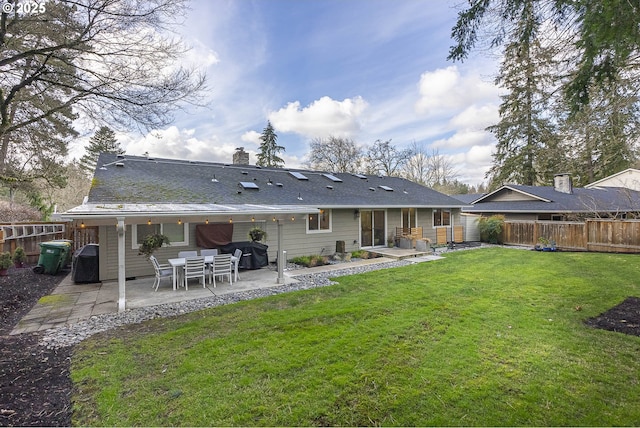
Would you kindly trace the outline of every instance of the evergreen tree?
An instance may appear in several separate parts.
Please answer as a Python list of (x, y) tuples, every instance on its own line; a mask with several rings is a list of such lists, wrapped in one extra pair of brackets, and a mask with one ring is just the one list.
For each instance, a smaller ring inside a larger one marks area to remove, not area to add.
[(552, 179), (557, 158), (545, 156), (545, 152), (554, 150), (557, 145), (555, 126), (548, 113), (550, 94), (548, 90), (553, 84), (553, 77), (548, 71), (552, 56), (551, 48), (545, 48), (536, 37), (536, 17), (532, 0), (523, 9), (522, 20), (514, 29), (510, 36), (512, 40), (506, 47), (504, 58), (496, 82), (508, 91), (502, 98), (500, 109), (500, 121), (487, 129), (495, 135), (497, 142), (493, 158), (493, 164), (487, 175), (490, 179), (490, 187), (495, 188), (506, 183), (514, 183), (528, 185), (548, 184)]
[(86, 153), (80, 158), (80, 166), (90, 177), (94, 173), (96, 166), (98, 157), (100, 153), (124, 154), (124, 151), (117, 140), (114, 132), (108, 126), (103, 126), (89, 139), (89, 144), (85, 149)]
[(284, 146), (277, 145), (277, 136), (271, 123), (268, 121), (267, 126), (263, 131), (260, 137), (262, 141), (260, 145), (260, 151), (257, 155), (257, 160), (256, 165), (264, 167), (271, 167), (280, 168), (284, 167), (284, 160), (277, 155), (285, 150)]
[(4, 8), (0, 13), (0, 169), (0, 187), (23, 191), (22, 186), (33, 184), (38, 178), (61, 182), (62, 168), (51, 168), (51, 162), (60, 166), (67, 153), (67, 143), (74, 135), (73, 122), (78, 116), (101, 123), (117, 123), (123, 127), (157, 128), (173, 121), (172, 112), (183, 102), (198, 103), (205, 77), (190, 68), (181, 67), (179, 60), (186, 50), (178, 38), (173, 37), (180, 16), (187, 9), (183, 0), (130, 1), (126, 0), (95, 1), (94, 0), (44, 2), (32, 3), (34, 13), (18, 13), (18, 1), (4, 1), (2, 6), (14, 4), (14, 11)]
[(640, 138), (640, 118), (637, 99), (633, 92), (633, 82), (627, 78), (620, 77), (602, 86), (593, 86), (589, 94), (589, 103), (576, 113), (567, 115), (562, 132), (566, 153), (570, 154), (571, 163), (568, 169), (575, 178), (575, 185), (582, 186), (633, 166), (638, 156), (638, 142)]

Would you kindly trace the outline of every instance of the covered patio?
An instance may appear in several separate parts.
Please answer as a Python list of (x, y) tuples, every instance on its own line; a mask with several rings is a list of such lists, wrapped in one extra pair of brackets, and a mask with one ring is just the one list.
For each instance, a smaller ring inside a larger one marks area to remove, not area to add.
[[(40, 331), (86, 320), (93, 316), (119, 312), (119, 281), (106, 281), (101, 283), (75, 284), (70, 273), (50, 295), (40, 300), (36, 305), (17, 325), (10, 334), (16, 334)], [(205, 288), (193, 282), (188, 291), (181, 287), (174, 291), (170, 279), (163, 279), (157, 292), (153, 290), (154, 277), (150, 276), (126, 281), (126, 309), (133, 309), (181, 302), (261, 289), (296, 283), (296, 278), (288, 274), (284, 276), (284, 282), (278, 283), (278, 272), (273, 265), (263, 269), (240, 271), (240, 280), (231, 284), (226, 281), (218, 281), (216, 287), (207, 283)]]

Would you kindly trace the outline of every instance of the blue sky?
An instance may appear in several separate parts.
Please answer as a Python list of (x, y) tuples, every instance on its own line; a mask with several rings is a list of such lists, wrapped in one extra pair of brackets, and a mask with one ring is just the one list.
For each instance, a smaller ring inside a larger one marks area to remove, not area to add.
[(205, 69), (208, 77), (207, 108), (186, 106), (172, 125), (146, 134), (120, 134), (120, 140), (128, 154), (140, 155), (146, 152), (158, 157), (230, 162), (235, 147), (244, 146), (255, 163), (260, 134), (269, 119), (274, 125), (280, 144), (287, 148), (283, 157), (288, 167), (303, 167), (311, 138), (331, 136), (348, 137), (365, 147), (377, 140), (390, 140), (402, 149), (415, 142), (449, 157), (458, 171), (458, 179), (469, 184), (481, 183), (490, 164), (494, 139), (482, 129), (498, 120), (498, 91), (492, 83), (497, 61), (486, 54), (473, 56), (463, 63), (449, 63), (446, 58), (451, 43), (450, 32), (456, 20), (455, 2), (435, 0), (199, 0), (193, 2), (184, 22), (182, 37), (192, 48), (185, 61)]

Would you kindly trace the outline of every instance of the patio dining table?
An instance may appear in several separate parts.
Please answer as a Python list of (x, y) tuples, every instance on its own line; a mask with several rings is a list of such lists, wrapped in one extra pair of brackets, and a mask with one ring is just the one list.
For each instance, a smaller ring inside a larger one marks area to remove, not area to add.
[[(168, 258), (168, 263), (172, 266), (173, 270), (172, 281), (173, 279), (173, 290), (175, 291), (177, 288), (177, 278), (178, 268), (184, 268), (186, 262), (186, 258)], [(215, 256), (211, 255), (207, 256), (203, 256), (205, 264), (212, 264)], [(232, 267), (238, 259), (237, 257), (231, 255), (231, 261)]]

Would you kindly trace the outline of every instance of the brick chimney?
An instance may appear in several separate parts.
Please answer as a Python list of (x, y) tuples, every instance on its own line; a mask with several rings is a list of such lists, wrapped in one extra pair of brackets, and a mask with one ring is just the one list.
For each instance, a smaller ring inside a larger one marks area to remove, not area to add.
[(554, 190), (561, 193), (572, 194), (572, 180), (569, 174), (563, 173), (565, 174), (558, 174), (554, 175)]
[(244, 147), (238, 147), (240, 148), (236, 148), (236, 152), (233, 155), (233, 164), (238, 165), (249, 165), (249, 153), (248, 153), (244, 151)]

